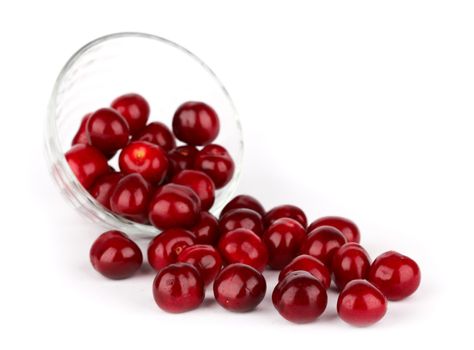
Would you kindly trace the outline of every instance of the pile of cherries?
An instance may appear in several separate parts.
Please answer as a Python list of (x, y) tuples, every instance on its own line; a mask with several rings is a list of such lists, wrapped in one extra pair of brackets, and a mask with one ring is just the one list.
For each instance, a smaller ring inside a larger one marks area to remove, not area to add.
[[(262, 273), (266, 267), (280, 271), (278, 283), (272, 293), (273, 305), (284, 318), (295, 323), (305, 323), (317, 319), (327, 308), (327, 293), (332, 281), (339, 292), (336, 311), (344, 321), (357, 326), (366, 326), (381, 320), (387, 311), (387, 300), (401, 300), (414, 293), (420, 283), (420, 270), (415, 261), (394, 251), (384, 253), (371, 262), (368, 253), (360, 244), (360, 232), (355, 223), (343, 217), (323, 217), (308, 225), (305, 213), (295, 205), (282, 205), (266, 211), (260, 202), (252, 196), (240, 195), (232, 199), (217, 218), (207, 211), (213, 206), (215, 189), (224, 187), (231, 179), (234, 169), (232, 158), (222, 146), (211, 144), (219, 132), (219, 118), (211, 107), (201, 102), (188, 102), (179, 107), (173, 118), (173, 134), (163, 123), (155, 122), (146, 125), (150, 107), (140, 95), (130, 94), (119, 97), (112, 104), (112, 108), (101, 109), (85, 117), (66, 158), (81, 184), (106, 208), (136, 222), (150, 223), (163, 231), (148, 244), (147, 261), (157, 273), (152, 288), (156, 304), (165, 311), (179, 313), (197, 308), (204, 300), (206, 287), (212, 284), (215, 298), (219, 305), (230, 311), (243, 312), (254, 310), (265, 297), (267, 285)], [(98, 272), (111, 279), (130, 278), (143, 264), (142, 250), (126, 234), (118, 231), (108, 231), (99, 236), (90, 249), (91, 263)], [(107, 162), (119, 150), (120, 173), (110, 169)], [(176, 147), (175, 137), (188, 145)]]

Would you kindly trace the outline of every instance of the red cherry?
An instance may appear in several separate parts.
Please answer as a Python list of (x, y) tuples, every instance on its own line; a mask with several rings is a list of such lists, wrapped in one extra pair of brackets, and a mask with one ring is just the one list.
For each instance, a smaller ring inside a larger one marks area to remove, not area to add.
[(109, 108), (102, 108), (93, 113), (88, 119), (86, 126), (86, 132), (89, 143), (97, 148), (110, 158), (114, 155), (117, 150), (122, 148), (129, 143), (129, 134), (128, 125), (125, 119), (118, 113), (114, 110)]
[(190, 230), (196, 237), (196, 243), (199, 244), (216, 245), (219, 235), (218, 221), (213, 215), (208, 212), (202, 211), (197, 222)]
[(200, 200), (196, 193), (187, 187), (175, 184), (168, 184), (159, 188), (155, 193), (150, 203), (149, 210), (149, 220), (154, 226), (160, 229), (166, 229), (176, 227), (185, 228), (189, 228), (196, 224), (199, 219), (200, 209)]
[(225, 186), (231, 179), (234, 173), (235, 167), (234, 163), (230, 155), (224, 147), (218, 145), (212, 144), (206, 146), (201, 150), (198, 153), (195, 158), (194, 168), (207, 174), (214, 182), (216, 189), (219, 189)]
[(183, 170), (173, 177), (172, 182), (176, 184), (181, 185), (188, 187), (194, 191), (199, 197), (201, 201), (201, 209), (206, 211), (210, 209), (214, 203), (215, 197), (215, 187), (213, 182), (209, 176), (202, 172), (194, 170)]
[(134, 141), (127, 145), (120, 154), (119, 159), (120, 170), (126, 174), (135, 173), (140, 173), (148, 182), (158, 184), (163, 180), (166, 175), (168, 167), (168, 161), (165, 153), (159, 146), (143, 141)]
[(331, 265), (334, 276), (334, 280), (338, 289), (342, 290), (347, 283), (356, 279), (367, 279), (370, 266), (370, 259), (368, 254), (364, 248), (358, 244), (353, 242), (345, 244), (339, 248), (333, 256)]
[(81, 144), (77, 144), (70, 149), (65, 155), (65, 157), (72, 171), (82, 186), (88, 189), (98, 177), (109, 172), (107, 161), (103, 154), (93, 146)]
[(141, 96), (137, 94), (133, 93), (129, 93), (121, 96), (117, 98), (111, 103), (111, 107), (117, 111), (127, 122), (129, 126), (131, 135), (134, 135), (145, 127), (150, 113), (150, 108), (148, 102)]
[(196, 155), (198, 154), (198, 150), (193, 146), (181, 146), (175, 148), (168, 153), (169, 165), (169, 177), (171, 177), (183, 170), (189, 169), (193, 169)]
[(307, 219), (305, 213), (299, 208), (293, 205), (281, 205), (273, 208), (267, 212), (264, 218), (264, 223), (267, 228), (275, 221), (281, 218), (289, 218), (293, 219), (297, 221), (306, 229), (307, 223)]
[(140, 267), (143, 261), (143, 256), (138, 246), (126, 235), (119, 231), (109, 231), (100, 235), (93, 244), (90, 250), (90, 260), (95, 270), (107, 277), (113, 279), (123, 279), (132, 276)]
[(112, 172), (101, 176), (94, 183), (89, 192), (98, 202), (106, 208), (110, 210), (110, 198), (118, 182), (123, 178), (123, 174), (121, 173)]
[(350, 281), (344, 288), (338, 297), (337, 306), (337, 311), (340, 318), (350, 324), (357, 326), (367, 326), (373, 324), (382, 319), (386, 312), (387, 308), (387, 301), (384, 295), (374, 286), (366, 280), (359, 279)]
[(342, 233), (346, 238), (348, 242), (353, 242), (360, 243), (360, 233), (358, 228), (355, 223), (348, 219), (342, 217), (332, 216), (323, 217), (316, 220), (311, 223), (308, 228), (308, 232), (312, 231), (316, 228), (322, 226), (331, 226), (337, 229), (342, 232)]
[(220, 127), (219, 119), (215, 111), (208, 105), (202, 102), (194, 102), (190, 101), (183, 104), (178, 108), (174, 115), (172, 124), (174, 133), (178, 139), (190, 145), (205, 145), (211, 143), (218, 135)]
[(186, 248), (195, 244), (195, 236), (189, 231), (181, 229), (168, 229), (157, 235), (150, 243), (147, 250), (149, 264), (157, 271), (177, 261), (178, 255)]
[(298, 221), (288, 218), (282, 218), (273, 222), (265, 232), (262, 237), (263, 241), (268, 249), (269, 255), (269, 261), (268, 263), (271, 268), (279, 270), (286, 266), (299, 252), (299, 250), (301, 243), (306, 237), (306, 231)]
[(144, 141), (160, 146), (164, 151), (168, 152), (176, 147), (176, 142), (174, 137), (170, 129), (164, 124), (160, 122), (153, 122), (150, 123), (133, 137), (133, 141)]
[(289, 321), (297, 323), (305, 323), (310, 322), (318, 318), (324, 311), (327, 305), (327, 294), (326, 290), (321, 282), (309, 273), (305, 271), (296, 271), (287, 275), (283, 280), (278, 283), (273, 292), (272, 297), (273, 304), (280, 314), (282, 316)]
[(77, 144), (89, 144), (89, 143), (86, 132), (86, 128), (87, 122), (92, 113), (88, 113), (82, 118), (79, 129), (78, 130), (73, 138), (71, 145), (72, 146), (76, 145)]
[(375, 259), (370, 269), (368, 280), (372, 283), (390, 300), (394, 301), (403, 299), (414, 293), (420, 285), (421, 275), (420, 270), (416, 262), (410, 258), (394, 251), (389, 251), (382, 254)]
[(222, 260), (220, 255), (215, 248), (209, 245), (195, 245), (185, 248), (178, 256), (178, 261), (181, 262), (189, 263), (196, 267), (199, 271), (203, 280), (205, 286), (206, 286), (213, 282), (222, 267)]
[(310, 255), (318, 259), (322, 262), (329, 268), (330, 268), (332, 257), (339, 248), (346, 243), (346, 239), (340, 231), (330, 226), (321, 226), (310, 232), (302, 244), (300, 250), (301, 253)]
[(247, 312), (257, 307), (263, 301), (266, 291), (266, 281), (262, 274), (254, 268), (244, 264), (237, 263), (226, 266), (217, 276), (213, 286), (214, 295), (217, 302), (224, 308), (231, 311), (240, 312)]
[(218, 249), (222, 257), (228, 264), (237, 263), (241, 263), (249, 265), (260, 271), (263, 271), (268, 261), (268, 251), (261, 239), (261, 238), (251, 231), (246, 229), (235, 229), (237, 230), (230, 231), (224, 234), (220, 239), (218, 245)]
[(220, 217), (221, 217), (227, 212), (234, 209), (249, 209), (253, 210), (262, 216), (263, 219), (265, 213), (265, 209), (259, 201), (253, 197), (248, 195), (238, 195), (228, 202), (225, 207), (221, 210)]
[(279, 275), (279, 281), (283, 280), (286, 276), (292, 272), (297, 271), (305, 271), (309, 273), (319, 280), (327, 290), (330, 286), (331, 282), (331, 276), (329, 271), (325, 265), (319, 260), (309, 255), (300, 255), (295, 258), (286, 266), (282, 269)]
[(193, 265), (185, 263), (176, 263), (165, 267), (159, 271), (154, 280), (153, 285), (153, 293), (154, 299), (158, 306), (166, 312), (175, 313), (179, 313), (192, 310), (200, 306), (205, 298), (204, 285), (202, 279), (198, 271)]
[(221, 217), (219, 223), (220, 235), (224, 234), (227, 232), (240, 228), (242, 228), (250, 230), (259, 236), (262, 235), (264, 230), (261, 216), (256, 212), (252, 210), (243, 208), (241, 209), (236, 209), (229, 211)]

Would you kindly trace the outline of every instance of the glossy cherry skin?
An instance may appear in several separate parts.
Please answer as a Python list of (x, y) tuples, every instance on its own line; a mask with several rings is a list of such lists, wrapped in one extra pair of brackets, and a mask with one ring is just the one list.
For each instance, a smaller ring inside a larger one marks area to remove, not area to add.
[(189, 229), (196, 237), (196, 244), (203, 244), (215, 246), (219, 238), (219, 232), (218, 221), (213, 215), (208, 212), (202, 211), (199, 215), (199, 219), (195, 225)]
[(184, 249), (195, 244), (195, 236), (189, 231), (181, 229), (168, 229), (157, 235), (149, 244), (147, 253), (149, 264), (157, 271), (173, 263), (177, 262), (178, 256)]
[(202, 172), (194, 170), (183, 170), (177, 174), (173, 177), (171, 182), (180, 185), (188, 187), (194, 191), (197, 194), (201, 201), (201, 209), (205, 211), (209, 210), (214, 203), (215, 199), (215, 188), (214, 184), (212, 180), (209, 176)]
[(195, 157), (194, 168), (207, 174), (214, 182), (216, 189), (219, 189), (223, 187), (232, 179), (235, 169), (234, 161), (232, 159), (230, 155), (224, 147), (214, 144), (205, 146), (202, 150), (201, 149)]
[(178, 173), (183, 170), (189, 169), (193, 169), (196, 155), (198, 154), (198, 150), (193, 146), (179, 146), (170, 151), (168, 154), (169, 165), (168, 176), (170, 178)]
[(225, 262), (229, 264), (236, 263), (241, 263), (249, 265), (260, 271), (263, 271), (268, 261), (268, 252), (266, 247), (260, 237), (250, 230), (240, 228), (226, 233), (220, 238), (218, 245), (218, 249)]
[(298, 221), (288, 218), (282, 218), (273, 222), (266, 230), (262, 237), (262, 239), (268, 249), (269, 257), (268, 265), (273, 269), (279, 270), (285, 267), (299, 252), (300, 246), (306, 235), (306, 231)]
[(264, 218), (264, 223), (267, 228), (275, 221), (281, 218), (289, 218), (293, 219), (297, 221), (306, 229), (307, 223), (307, 219), (305, 213), (299, 208), (293, 205), (281, 205), (273, 208), (267, 212)]
[(215, 248), (209, 245), (202, 245), (198, 244), (185, 248), (178, 256), (178, 261), (181, 262), (189, 263), (196, 267), (200, 273), (203, 280), (204, 285), (206, 286), (212, 283), (220, 271), (222, 267), (222, 259), (220, 255)]
[(157, 184), (161, 183), (167, 173), (168, 167), (168, 160), (166, 154), (159, 146), (143, 141), (134, 141), (127, 145), (121, 152), (119, 158), (119, 166), (122, 172), (126, 174), (134, 173), (138, 173), (144, 177), (148, 181), (153, 184)]
[(176, 147), (176, 142), (174, 136), (169, 128), (164, 124), (160, 122), (151, 122), (146, 127), (141, 130), (133, 137), (133, 141), (144, 141), (160, 146), (164, 151), (168, 152)]
[(71, 145), (72, 146), (76, 145), (77, 144), (88, 144), (89, 142), (87, 137), (86, 128), (87, 122), (92, 113), (87, 113), (82, 119), (78, 130), (73, 138)]
[(351, 325), (360, 326), (368, 326), (377, 322), (383, 318), (387, 309), (387, 300), (380, 290), (367, 281), (365, 280), (359, 279), (357, 280), (352, 280), (347, 284), (339, 295), (337, 302), (337, 311), (340, 318)]
[(305, 271), (309, 273), (319, 280), (327, 290), (331, 284), (331, 275), (328, 269), (322, 262), (315, 258), (309, 255), (300, 255), (295, 258), (287, 265), (280, 271), (279, 277), (279, 281), (283, 280), (287, 275), (293, 272), (298, 271)]
[(224, 234), (235, 229), (242, 228), (250, 230), (261, 237), (264, 231), (262, 219), (260, 215), (256, 212), (250, 209), (241, 208), (243, 209), (236, 209), (229, 211), (220, 218), (219, 223), (220, 235)]
[(253, 210), (259, 214), (260, 214), (262, 218), (265, 216), (265, 210), (261, 203), (255, 198), (251, 196), (247, 195), (238, 195), (228, 202), (225, 207), (221, 210), (220, 217), (222, 217), (226, 213), (231, 210), (236, 209), (249, 209)]
[(132, 276), (140, 267), (143, 261), (143, 256), (138, 246), (126, 235), (119, 231), (108, 231), (99, 236), (93, 244), (90, 250), (90, 260), (94, 268), (100, 273), (106, 277), (113, 279), (123, 279)]
[(335, 283), (338, 289), (342, 290), (347, 283), (353, 280), (360, 279), (367, 279), (370, 267), (370, 257), (364, 248), (358, 244), (353, 242), (349, 242), (340, 247), (333, 256), (331, 266)]
[(278, 283), (273, 292), (272, 297), (272, 301), (275, 307), (284, 318), (292, 322), (299, 323), (305, 323), (310, 322), (316, 319), (325, 311), (327, 304), (327, 293), (325, 288), (321, 282), (309, 273), (305, 271), (296, 271), (288, 274), (283, 280)]
[(408, 257), (394, 251), (389, 251), (382, 254), (375, 259), (370, 269), (368, 280), (373, 284), (390, 300), (395, 301), (403, 299), (414, 293), (420, 285), (421, 275), (419, 267), (415, 261)]
[(151, 200), (149, 208), (149, 219), (152, 224), (159, 229), (180, 228), (191, 228), (198, 222), (200, 211), (200, 200), (196, 193), (187, 187), (175, 184), (167, 184), (158, 189)]
[(172, 123), (173, 131), (178, 139), (190, 145), (200, 146), (209, 144), (217, 137), (220, 127), (219, 119), (216, 112), (208, 105), (202, 102), (197, 102), (191, 101), (183, 104), (178, 108), (174, 115)]
[(93, 146), (82, 144), (77, 144), (70, 149), (65, 155), (65, 157), (73, 173), (84, 188), (89, 189), (96, 179), (109, 172), (107, 160), (103, 154)]
[(112, 172), (107, 174), (103, 175), (96, 180), (91, 188), (90, 187), (89, 193), (102, 205), (106, 208), (110, 210), (110, 198), (115, 188), (119, 181), (123, 178), (123, 173)]
[(148, 102), (141, 96), (137, 94), (133, 93), (129, 93), (118, 97), (111, 103), (111, 107), (119, 113), (127, 122), (129, 126), (130, 134), (134, 135), (145, 127), (149, 117), (150, 112), (150, 108)]
[(174, 313), (179, 313), (189, 311), (195, 309), (201, 305), (205, 298), (204, 284), (198, 270), (193, 265), (186, 263), (176, 263), (168, 266), (159, 271), (154, 280), (153, 285), (153, 292), (154, 300), (161, 309), (167, 312)]
[(220, 272), (216, 278), (213, 286), (213, 290), (216, 301), (225, 309), (236, 312), (247, 312), (256, 308), (262, 301), (266, 293), (266, 283), (265, 279), (261, 273), (251, 266), (239, 263), (234, 263), (226, 267)]
[(312, 231), (316, 228), (322, 226), (331, 226), (339, 230), (346, 238), (348, 242), (353, 242), (360, 243), (360, 232), (356, 224), (350, 220), (342, 217), (334, 216), (326, 216), (328, 217), (323, 217), (316, 220), (311, 223), (308, 228), (308, 232)]
[(339, 248), (346, 243), (346, 239), (340, 231), (330, 226), (323, 226), (317, 228), (310, 232), (302, 243), (300, 250), (301, 253), (310, 255), (318, 259), (326, 265), (330, 270), (331, 268), (332, 257)]

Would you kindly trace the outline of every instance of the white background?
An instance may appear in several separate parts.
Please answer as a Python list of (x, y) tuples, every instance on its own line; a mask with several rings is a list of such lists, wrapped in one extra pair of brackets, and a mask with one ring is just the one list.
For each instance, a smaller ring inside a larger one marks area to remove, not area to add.
[[(472, 347), (473, 279), (474, 142), (472, 121), (474, 117), (474, 4), (470, 1), (245, 1), (41, 1), (3, 1), (0, 6), (0, 89), (1, 141), (0, 201), (2, 222), (0, 304), (0, 348), (5, 349), (132, 349), (169, 349), (324, 348), (335, 347), (394, 349), (440, 346)], [(329, 307), (321, 320), (302, 326), (289, 324), (276, 313), (269, 299), (275, 276), (270, 276), (268, 297), (257, 310), (248, 314), (229, 313), (214, 304), (210, 293), (204, 307), (196, 311), (178, 315), (165, 314), (154, 305), (150, 288), (153, 274), (146, 270), (130, 280), (119, 282), (106, 280), (92, 270), (88, 262), (89, 245), (102, 229), (86, 222), (63, 200), (49, 177), (41, 148), (46, 107), (56, 75), (69, 56), (87, 42), (99, 36), (118, 31), (144, 31), (164, 36), (189, 48), (213, 68), (230, 92), (242, 118), (246, 148), (245, 161), (239, 192), (255, 194), (268, 207), (283, 203), (294, 203), (305, 209), (310, 219), (329, 214), (345, 215), (357, 221), (362, 231), (362, 242), (373, 257), (392, 248), (417, 259), (422, 270), (422, 284), (417, 293), (405, 301), (390, 304), (385, 319), (373, 327), (362, 329), (350, 327), (337, 318), (334, 305), (337, 295), (331, 291)]]

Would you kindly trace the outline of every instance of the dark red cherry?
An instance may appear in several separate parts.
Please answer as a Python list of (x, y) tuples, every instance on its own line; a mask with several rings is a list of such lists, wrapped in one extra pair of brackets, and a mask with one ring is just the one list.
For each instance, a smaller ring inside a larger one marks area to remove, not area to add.
[(267, 228), (275, 221), (281, 218), (290, 218), (298, 221), (305, 229), (307, 225), (307, 221), (305, 213), (299, 208), (293, 205), (281, 205), (273, 208), (267, 212), (264, 218), (264, 223)]
[(189, 169), (193, 169), (196, 155), (198, 154), (198, 150), (193, 146), (180, 146), (175, 148), (168, 153), (169, 165), (168, 177), (170, 178), (178, 173), (183, 170)]
[(119, 113), (128, 123), (131, 135), (134, 135), (145, 127), (149, 117), (150, 112), (150, 108), (148, 102), (141, 96), (137, 94), (133, 93), (129, 93), (121, 96), (117, 98), (111, 103), (111, 107)]
[(168, 266), (159, 271), (154, 280), (153, 285), (153, 293), (154, 299), (158, 306), (166, 312), (175, 313), (179, 313), (189, 311), (195, 309), (201, 305), (204, 300), (205, 294), (203, 281), (198, 270), (193, 265), (185, 263), (176, 263)]
[(212, 142), (218, 135), (220, 127), (219, 119), (216, 112), (208, 105), (202, 102), (195, 102), (191, 101), (183, 104), (178, 108), (174, 115), (172, 125), (174, 133), (178, 139), (190, 145), (194, 145), (198, 146), (202, 145), (206, 145)]
[(294, 257), (298, 255), (301, 243), (306, 238), (306, 231), (298, 221), (288, 218), (282, 218), (273, 222), (267, 229), (263, 235), (262, 239), (268, 249), (269, 257), (268, 263), (271, 268), (279, 270), (286, 266)]
[(77, 144), (70, 149), (65, 155), (65, 157), (72, 171), (80, 183), (88, 190), (95, 180), (109, 171), (108, 167), (107, 160), (103, 154), (93, 146), (82, 144)]
[(283, 280), (289, 273), (296, 271), (304, 271), (308, 272), (320, 281), (327, 290), (330, 286), (331, 282), (331, 276), (329, 271), (323, 263), (317, 259), (309, 255), (300, 255), (295, 258), (287, 265), (282, 269), (279, 275), (279, 281)]
[(214, 295), (217, 302), (225, 309), (236, 312), (246, 312), (254, 309), (263, 301), (266, 291), (266, 283), (265, 279), (261, 273), (253, 267), (240, 263), (237, 263), (226, 266), (217, 276), (213, 286)]
[(133, 141), (144, 141), (160, 146), (164, 151), (168, 152), (176, 147), (176, 142), (174, 137), (170, 129), (164, 124), (160, 122), (150, 122), (146, 127), (141, 130), (133, 137)]
[(192, 264), (197, 268), (200, 273), (203, 280), (205, 286), (206, 286), (213, 282), (222, 267), (222, 259), (220, 255), (215, 248), (209, 245), (204, 245), (198, 244), (185, 248), (178, 256), (178, 261)]
[(236, 229), (241, 228), (247, 229), (252, 231), (259, 236), (262, 236), (264, 230), (261, 216), (256, 212), (250, 209), (241, 208), (243, 209), (236, 209), (229, 211), (220, 218), (219, 224), (220, 234), (225, 234), (225, 233)]
[(202, 211), (197, 222), (193, 227), (189, 229), (196, 237), (196, 244), (205, 244), (215, 246), (217, 243), (219, 236), (218, 220), (214, 216), (208, 212)]
[(77, 144), (87, 144), (89, 143), (86, 132), (86, 128), (87, 122), (89, 118), (92, 113), (87, 113), (82, 119), (78, 130), (73, 138), (71, 145), (72, 146), (76, 145)]
[(292, 322), (299, 323), (305, 323), (310, 322), (316, 319), (325, 311), (327, 304), (327, 293), (325, 288), (321, 282), (309, 273), (305, 271), (296, 271), (289, 274), (282, 280), (278, 283), (273, 292), (272, 297), (272, 301), (275, 307), (284, 318)]
[(367, 279), (370, 266), (370, 259), (368, 254), (364, 248), (358, 244), (353, 242), (345, 244), (339, 248), (333, 256), (331, 265), (335, 283), (338, 289), (342, 290), (347, 283), (356, 279)]
[(234, 162), (226, 149), (218, 145), (212, 144), (206, 146), (201, 150), (198, 153), (195, 158), (194, 168), (207, 174), (214, 182), (216, 189), (219, 189), (223, 187), (232, 179), (235, 168)]
[(112, 172), (101, 176), (96, 180), (91, 188), (90, 187), (89, 193), (102, 205), (108, 209), (110, 209), (110, 198), (118, 182), (123, 178), (123, 173)]
[(221, 237), (218, 244), (218, 249), (222, 257), (228, 264), (237, 263), (241, 263), (249, 265), (260, 271), (263, 271), (268, 261), (268, 252), (266, 247), (260, 237), (250, 230), (240, 228), (242, 229), (236, 229), (228, 232)]
[(248, 195), (239, 195), (230, 200), (222, 210), (220, 214), (221, 217), (227, 212), (234, 209), (249, 209), (253, 210), (262, 216), (263, 219), (265, 213), (265, 209), (259, 201), (253, 197)]
[(152, 225), (160, 229), (177, 228), (191, 228), (198, 222), (200, 211), (200, 200), (194, 191), (187, 187), (175, 184), (167, 184), (158, 189), (151, 200), (149, 208), (149, 219)]
[(421, 275), (420, 270), (416, 262), (410, 258), (394, 251), (389, 251), (382, 254), (374, 260), (370, 269), (368, 280), (373, 284), (390, 300), (395, 301), (403, 299), (414, 293), (420, 285)]
[(342, 217), (332, 216), (326, 216), (328, 217), (323, 217), (316, 220), (311, 223), (308, 228), (308, 232), (312, 231), (316, 228), (322, 226), (331, 226), (339, 230), (346, 238), (348, 242), (353, 242), (360, 243), (360, 233), (358, 228), (355, 223), (348, 219)]
[(195, 236), (190, 232), (183, 229), (168, 229), (159, 234), (150, 242), (147, 253), (149, 264), (157, 271), (177, 261), (178, 255), (186, 248), (195, 244)]
[(137, 245), (126, 235), (119, 231), (108, 231), (99, 236), (93, 244), (90, 250), (90, 260), (95, 270), (107, 277), (113, 279), (123, 279), (132, 276), (141, 266), (143, 259), (142, 253)]
[(366, 280), (359, 279), (357, 280), (353, 280), (347, 284), (339, 295), (337, 303), (337, 311), (340, 318), (351, 325), (360, 326), (367, 326), (376, 323), (384, 317), (387, 309), (387, 301), (383, 293)]
[(121, 152), (119, 158), (119, 164), (121, 171), (127, 174), (134, 173), (138, 173), (144, 177), (148, 181), (153, 184), (158, 184), (163, 180), (167, 173), (168, 167), (168, 160), (166, 155), (162, 149), (158, 146), (144, 141), (134, 141), (127, 145)]
[(340, 247), (346, 243), (346, 239), (340, 231), (330, 226), (323, 226), (317, 228), (310, 232), (306, 238), (302, 243), (300, 250), (301, 253), (310, 255), (318, 259), (326, 265), (330, 270), (332, 258), (335, 253)]
[(209, 176), (202, 172), (194, 170), (183, 170), (177, 174), (173, 177), (171, 182), (188, 187), (194, 191), (197, 194), (201, 201), (201, 209), (205, 211), (209, 210), (214, 203), (215, 197), (215, 187), (213, 182)]

